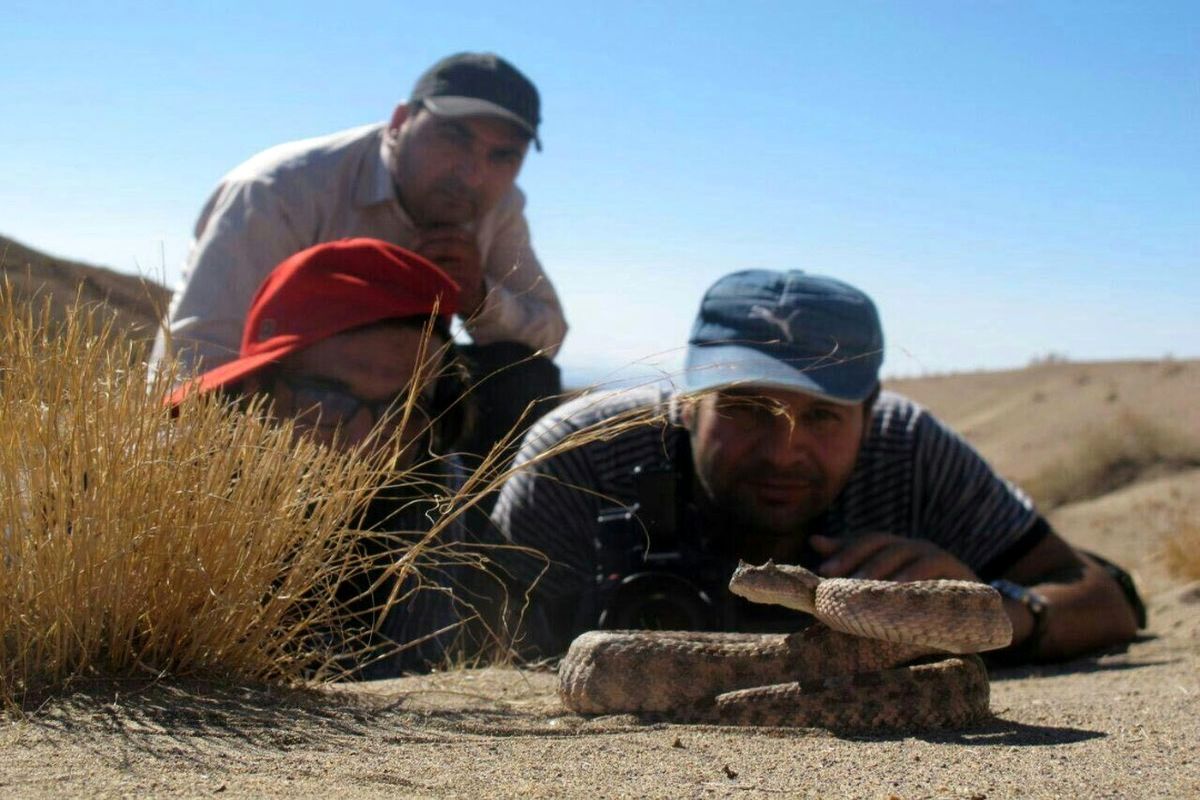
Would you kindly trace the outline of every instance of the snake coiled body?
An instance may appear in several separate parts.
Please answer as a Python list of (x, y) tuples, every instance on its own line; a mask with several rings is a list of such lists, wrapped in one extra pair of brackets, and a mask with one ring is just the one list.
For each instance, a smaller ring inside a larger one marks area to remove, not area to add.
[(1008, 645), (1012, 629), (997, 592), (984, 584), (946, 580), (903, 583), (819, 578), (805, 569), (769, 563), (760, 567), (740, 566), (729, 588), (753, 601), (778, 603), (813, 614), (819, 622), (795, 634), (751, 634), (650, 631), (589, 631), (575, 640), (559, 668), (559, 693), (568, 709), (589, 714), (633, 713), (677, 720), (735, 724), (812, 726), (843, 730), (961, 727), (989, 716), (986, 668), (974, 653)]

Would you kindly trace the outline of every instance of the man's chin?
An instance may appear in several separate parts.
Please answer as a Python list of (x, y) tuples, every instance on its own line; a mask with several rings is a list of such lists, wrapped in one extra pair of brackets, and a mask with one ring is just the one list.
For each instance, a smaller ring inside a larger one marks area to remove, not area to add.
[(435, 197), (427, 204), (427, 213), (423, 215), (425, 226), (468, 226), (474, 223), (481, 215), (480, 206), (474, 201), (462, 199), (439, 198)]
[(774, 540), (783, 540), (798, 537), (798, 532), (803, 529), (804, 520), (794, 517), (787, 517), (756, 515), (750, 515), (745, 521), (753, 534), (759, 537)]
[(803, 527), (820, 513), (814, 509), (815, 502), (807, 498), (799, 500), (766, 502), (760, 497), (743, 499), (740, 510), (735, 516), (762, 535), (778, 539), (796, 537)]
[(431, 228), (460, 228), (469, 231), (476, 221), (477, 217), (473, 212), (461, 214), (442, 214), (435, 217), (423, 227)]

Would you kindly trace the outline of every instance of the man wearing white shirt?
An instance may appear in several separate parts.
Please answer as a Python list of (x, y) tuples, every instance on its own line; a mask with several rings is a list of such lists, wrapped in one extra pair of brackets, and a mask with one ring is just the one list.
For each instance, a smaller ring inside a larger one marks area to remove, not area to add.
[[(419, 78), (408, 101), (396, 107), (390, 121), (270, 148), (230, 171), (222, 180), (200, 214), (184, 280), (173, 297), (167, 327), (156, 340), (153, 360), (174, 356), (186, 373), (217, 366), (237, 356), (242, 327), (256, 288), (279, 261), (317, 243), (351, 237), (375, 237), (411, 249), (442, 267), (462, 288), (461, 315), (474, 346), (464, 352), (478, 379), (492, 376), (479, 388), (484, 420), (512, 424), (529, 401), (558, 393), (558, 369), (550, 362), (567, 330), (558, 297), (533, 251), (524, 211), (525, 198), (515, 181), (531, 141), (539, 147), (540, 100), (535, 86), (508, 62), (492, 54), (460, 53), (439, 61)], [(506, 429), (483, 432), (482, 451)]]

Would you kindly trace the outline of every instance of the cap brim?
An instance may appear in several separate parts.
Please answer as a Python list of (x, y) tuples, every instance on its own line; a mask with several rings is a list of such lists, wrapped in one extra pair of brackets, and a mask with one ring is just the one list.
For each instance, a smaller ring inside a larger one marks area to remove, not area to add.
[(509, 110), (489, 101), (473, 97), (453, 96), (434, 96), (421, 99), (420, 104), (436, 115), (451, 117), (478, 116), (498, 116), (515, 124), (528, 134), (539, 151), (542, 146), (536, 130), (526, 120)]
[[(693, 344), (689, 346), (684, 369), (684, 388), (690, 392), (745, 386), (794, 391), (840, 404), (850, 405), (866, 401), (878, 382), (871, 370), (863, 368), (861, 377), (851, 373), (848, 377), (846, 371), (855, 367), (848, 362), (833, 361), (804, 370), (799, 369), (753, 348), (733, 344), (698, 346)], [(841, 378), (836, 387), (822, 377)]]
[(226, 387), (257, 372), (266, 366), (300, 349), (295, 343), (283, 342), (277, 347), (232, 361), (214, 368), (181, 383), (168, 394), (164, 402), (169, 407), (177, 406), (192, 395), (206, 393)]

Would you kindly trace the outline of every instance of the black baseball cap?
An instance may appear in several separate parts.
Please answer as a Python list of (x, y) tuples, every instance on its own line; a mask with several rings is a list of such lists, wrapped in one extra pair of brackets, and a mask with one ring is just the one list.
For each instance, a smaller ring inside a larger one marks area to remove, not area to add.
[(540, 151), (542, 145), (537, 130), (540, 120), (540, 99), (536, 88), (528, 78), (507, 61), (495, 54), (463, 52), (449, 56), (436, 63), (417, 80), (409, 99), (410, 104), (420, 103), (436, 115), (450, 116), (493, 115), (512, 121), (528, 133)]

